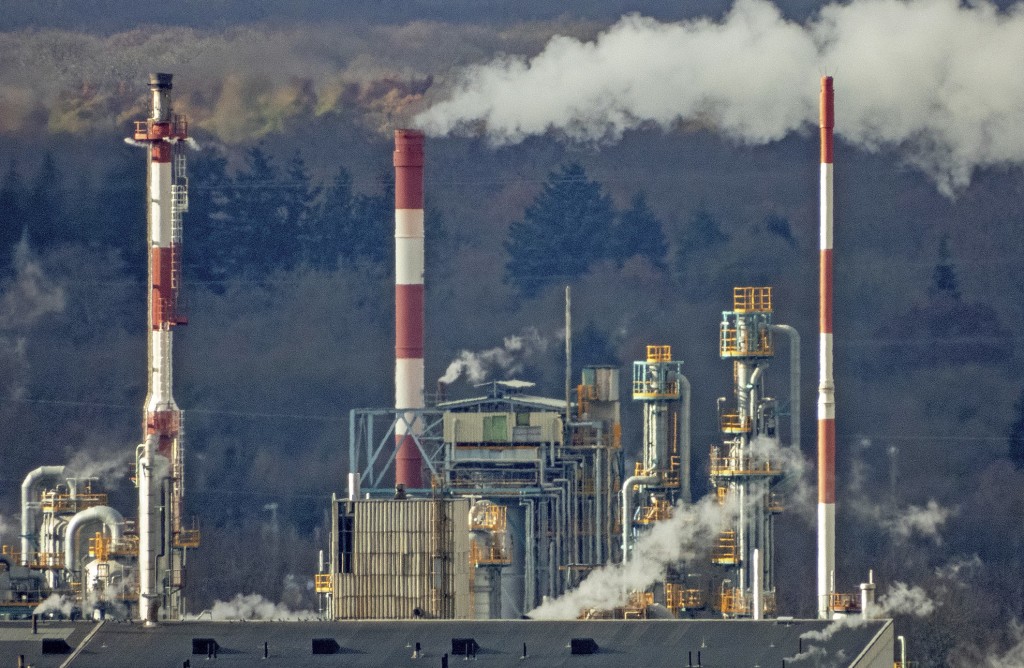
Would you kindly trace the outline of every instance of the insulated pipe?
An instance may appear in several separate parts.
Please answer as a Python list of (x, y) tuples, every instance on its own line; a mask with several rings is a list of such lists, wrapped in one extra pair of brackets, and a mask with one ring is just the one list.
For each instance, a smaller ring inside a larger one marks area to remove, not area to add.
[(821, 619), (830, 619), (831, 582), (835, 569), (835, 409), (833, 367), (833, 151), (834, 105), (833, 79), (829, 75), (821, 78), (820, 121), (821, 163), (820, 168), (820, 314), (818, 420), (818, 493), (817, 578), (818, 614)]
[(124, 519), (118, 511), (108, 506), (95, 506), (79, 512), (72, 517), (65, 528), (65, 567), (72, 573), (77, 572), (76, 542), (75, 537), (79, 528), (87, 522), (96, 521), (102, 522), (107, 528), (113, 541), (117, 541), (121, 538)]
[(801, 380), (800, 359), (800, 335), (794, 327), (783, 324), (772, 324), (769, 329), (774, 333), (780, 333), (788, 335), (790, 343), (790, 445), (799, 451), (800, 447), (800, 384)]
[(680, 460), (680, 496), (686, 504), (692, 503), (692, 498), (690, 478), (691, 474), (691, 465), (690, 461), (691, 453), (691, 388), (690, 383), (684, 375), (678, 374), (681, 391), (681, 400), (683, 411), (683, 423), (679, 437), (681, 445)]
[[(396, 347), (395, 376), (395, 406), (396, 410), (419, 409), (425, 407), (424, 390), (424, 223), (423, 198), (424, 134), (415, 130), (401, 129), (395, 131), (394, 167), (395, 171), (395, 226), (396, 262), (395, 325)], [(422, 425), (414, 413), (405, 413), (405, 419), (397, 418), (395, 426), (396, 452), (395, 481), (407, 489), (422, 488), (422, 457), (416, 441), (422, 430)]]
[(23, 481), (21, 491), (21, 565), (28, 566), (30, 562), (32, 550), (32, 540), (37, 529), (36, 524), (36, 518), (38, 514), (38, 506), (33, 506), (36, 488), (47, 481), (58, 481), (63, 479), (65, 471), (65, 466), (41, 466), (29, 473)]
[(752, 620), (761, 620), (763, 607), (762, 596), (761, 557), (759, 549), (755, 548), (752, 554)]
[(140, 617), (147, 626), (154, 625), (157, 621), (159, 599), (157, 569), (161, 538), (162, 515), (160, 506), (161, 480), (166, 474), (166, 459), (158, 454), (159, 435), (151, 434), (140, 447), (141, 455), (138, 459), (136, 476), (139, 492), (139, 516), (138, 520), (139, 548), (138, 568), (139, 572), (139, 609)]
[(632, 526), (631, 495), (634, 488), (639, 485), (657, 485), (661, 479), (657, 476), (630, 476), (623, 482), (622, 493), (623, 497), (622, 502), (622, 562), (624, 563), (629, 560), (630, 538), (630, 534)]

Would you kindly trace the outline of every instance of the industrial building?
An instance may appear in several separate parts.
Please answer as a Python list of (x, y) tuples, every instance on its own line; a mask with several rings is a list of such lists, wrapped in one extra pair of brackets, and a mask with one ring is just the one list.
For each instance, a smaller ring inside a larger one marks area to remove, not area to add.
[[(616, 604), (576, 609), (576, 620), (536, 621), (523, 617), (577, 587), (593, 573), (637, 559), (646, 534), (691, 507), (690, 385), (669, 345), (649, 345), (622, 393), (620, 368), (604, 365), (584, 366), (572, 397), (567, 363), (565, 398), (538, 397), (527, 380), (489, 381), (468, 398), (427, 400), (424, 376), (424, 136), (414, 129), (395, 132), (396, 353), (394, 407), (355, 409), (350, 414), (348, 489), (330, 499), (330, 542), (314, 580), (325, 622), (233, 624), (179, 620), (184, 616), (187, 553), (200, 544), (198, 528), (185, 526), (183, 419), (172, 393), (172, 329), (187, 322), (178, 307), (181, 225), (187, 202), (184, 149), (188, 124), (170, 109), (171, 75), (157, 73), (150, 78), (151, 116), (137, 124), (133, 140), (148, 149), (150, 271), (148, 388), (141, 443), (136, 450), (137, 520), (127, 520), (107, 503), (96, 481), (69, 478), (62, 466), (40, 467), (23, 482), (22, 545), (0, 555), (0, 615), (33, 621), (0, 625), (0, 655), (42, 666), (111, 666), (130, 655), (132, 665), (187, 665), (198, 658), (247, 664), (257, 658), (282, 665), (324, 665), (339, 654), (347, 665), (398, 665), (411, 660), (445, 667), (452, 657), (504, 665), (619, 665), (634, 658), (650, 666), (832, 665), (880, 668), (893, 662), (893, 622), (871, 619), (874, 584), (862, 585), (860, 597), (834, 592), (834, 384), (831, 375), (831, 78), (822, 87), (822, 314), (819, 416), (819, 620), (795, 620), (776, 608), (774, 518), (784, 507), (775, 487), (785, 474), (786, 451), (799, 453), (798, 428), (790, 426), (790, 444), (780, 442), (780, 418), (799, 424), (799, 339), (791, 328), (776, 323), (770, 286), (736, 287), (720, 327), (719, 356), (731, 366), (733, 394), (718, 401), (720, 441), (711, 447), (706, 471), (723, 519), (703, 557), (670, 563), (644, 586), (620, 591)], [(788, 398), (781, 402), (767, 393), (766, 375), (779, 333), (791, 338)], [(643, 416), (639, 461), (626, 461), (620, 416), (631, 409)], [(53, 606), (100, 621), (92, 628), (37, 618), (54, 595)]]

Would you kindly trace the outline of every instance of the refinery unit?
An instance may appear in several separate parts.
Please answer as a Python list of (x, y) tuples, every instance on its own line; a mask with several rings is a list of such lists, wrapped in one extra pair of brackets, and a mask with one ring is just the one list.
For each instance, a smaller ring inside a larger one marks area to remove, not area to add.
[(4, 545), (0, 562), (7, 567), (0, 575), (0, 610), (6, 618), (26, 617), (52, 596), (57, 597), (59, 614), (103, 617), (108, 614), (154, 623), (159, 619), (180, 619), (185, 610), (184, 588), (187, 550), (199, 546), (198, 528), (184, 526), (184, 458), (182, 414), (173, 397), (173, 329), (188, 322), (179, 309), (182, 224), (188, 201), (185, 148), (188, 140), (188, 124), (171, 107), (172, 75), (163, 73), (150, 75), (150, 116), (135, 123), (133, 136), (125, 140), (147, 150), (147, 208), (149, 292), (148, 299), (148, 389), (143, 412), (142, 442), (136, 448), (133, 481), (138, 489), (138, 518), (126, 520), (118, 511), (106, 505), (107, 497), (96, 480), (75, 478), (64, 466), (43, 466), (29, 473), (22, 484), (20, 549)]
[[(631, 561), (650, 528), (692, 505), (691, 387), (669, 344), (647, 345), (645, 358), (634, 362), (625, 394), (619, 367), (600, 365), (583, 366), (572, 398), (567, 361), (565, 398), (538, 397), (524, 380), (497, 380), (478, 386), (476, 396), (448, 400), (444, 386), (428, 404), (424, 377), (424, 134), (414, 130), (395, 131), (395, 406), (350, 411), (347, 490), (330, 500), (331, 533), (314, 584), (324, 619), (354, 623), (364, 620), (517, 620), (562, 595), (602, 568)], [(141, 621), (153, 632), (186, 614), (187, 551), (199, 546), (199, 529), (185, 526), (183, 419), (172, 393), (172, 331), (187, 321), (178, 309), (182, 215), (189, 205), (184, 151), (189, 127), (170, 107), (171, 75), (155, 74), (150, 77), (151, 115), (137, 124), (132, 140), (148, 150), (149, 369), (142, 442), (136, 449), (137, 518), (127, 519), (110, 506), (97, 480), (72, 478), (63, 466), (42, 466), (24, 478), (21, 549), (5, 546), (0, 561), (0, 609), (7, 618), (24, 618), (55, 593), (78, 613), (98, 619), (112, 615)], [(716, 504), (732, 509), (702, 559), (668, 564), (665, 575), (643, 588), (622, 592), (618, 606), (578, 610), (580, 621), (666, 618), (761, 619), (787, 613), (777, 609), (774, 518), (784, 507), (776, 486), (784, 478), (787, 452), (799, 455), (799, 340), (794, 329), (772, 322), (774, 307), (770, 286), (739, 286), (722, 316), (718, 355), (731, 366), (734, 390), (717, 404), (721, 440), (711, 446), (706, 470)], [(822, 82), (821, 276), (818, 613), (824, 624), (835, 614), (870, 613), (874, 584), (861, 586), (861, 597), (834, 592), (834, 406), (831, 364), (831, 181), (832, 83), (827, 76)], [(769, 394), (766, 379), (779, 334), (790, 339), (787, 399), (781, 402)], [(886, 621), (865, 642), (882, 645), (851, 666), (882, 666), (891, 661), (892, 625)], [(627, 460), (621, 420), (623, 410), (642, 414), (643, 432), (638, 461)], [(781, 443), (780, 420), (790, 417), (789, 443)], [(217, 643), (201, 645), (215, 659)]]

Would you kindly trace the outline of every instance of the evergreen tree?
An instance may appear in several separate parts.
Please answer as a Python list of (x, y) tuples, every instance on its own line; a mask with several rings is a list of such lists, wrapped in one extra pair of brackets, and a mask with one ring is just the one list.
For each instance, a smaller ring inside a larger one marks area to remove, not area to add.
[(1024, 470), (1024, 392), (1023, 390), (1014, 406), (1016, 418), (1008, 430), (1008, 453), (1009, 457), (1017, 469)]
[(929, 292), (933, 298), (944, 296), (956, 300), (960, 298), (959, 284), (955, 265), (952, 260), (952, 255), (949, 245), (949, 234), (944, 234), (940, 241), (939, 252), (939, 260), (933, 272), (933, 282)]
[(94, 196), (94, 204), (90, 209), (88, 219), (77, 226), (84, 243), (94, 247), (116, 248), (120, 251), (129, 271), (139, 277), (146, 276), (148, 247), (147, 237), (146, 182), (138, 177), (142, 162), (139, 150), (129, 150), (101, 179)]
[(51, 153), (47, 153), (37, 174), (30, 187), (23, 217), (28, 232), (30, 244), (35, 248), (39, 249), (53, 246), (66, 237), (62, 232), (64, 205), (64, 187), (63, 176), (59, 171)]
[(234, 181), (228, 172), (226, 156), (217, 151), (209, 149), (190, 157), (188, 172), (190, 190), (189, 195), (189, 210), (183, 223), (184, 247), (184, 263), (183, 270), (189, 279), (194, 278), (200, 281), (218, 283), (226, 278), (235, 262), (235, 244), (244, 243), (236, 228), (237, 222), (231, 211), (235, 194)]
[(506, 280), (527, 297), (535, 296), (545, 287), (557, 281), (575, 278), (585, 273), (592, 263), (609, 256), (609, 241), (615, 214), (609, 197), (602, 190), (601, 184), (588, 178), (582, 166), (573, 163), (551, 173), (541, 192), (525, 211), (523, 219), (511, 224), (505, 246), (509, 259), (506, 265)]
[(639, 256), (648, 259), (655, 267), (664, 268), (668, 245), (662, 224), (651, 210), (643, 192), (638, 192), (631, 199), (629, 208), (619, 213), (617, 223), (613, 229), (611, 241), (611, 256), (620, 267), (629, 258)]
[(12, 260), (13, 249), (23, 234), (25, 227), (23, 204), (25, 197), (25, 190), (15, 164), (12, 161), (0, 187), (0, 267), (5, 268), (9, 266)]
[(303, 159), (297, 150), (285, 171), (286, 183), (280, 194), (280, 202), (277, 210), (278, 218), (276, 222), (278, 242), (284, 247), (279, 268), (290, 269), (303, 259), (303, 244), (314, 240), (308, 239), (316, 214), (321, 188), (312, 184)]

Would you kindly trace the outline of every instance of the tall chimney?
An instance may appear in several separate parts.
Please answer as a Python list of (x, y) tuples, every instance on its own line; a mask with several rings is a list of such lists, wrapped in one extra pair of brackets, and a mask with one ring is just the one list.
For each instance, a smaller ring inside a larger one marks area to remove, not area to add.
[[(400, 129), (395, 131), (394, 167), (395, 171), (396, 314), (395, 319), (396, 349), (395, 378), (395, 410), (424, 408), (424, 222), (423, 199), (424, 134), (417, 130)], [(395, 423), (396, 455), (395, 480), (407, 489), (422, 488), (422, 458), (415, 440), (422, 432), (422, 423), (413, 412), (408, 412)]]
[[(148, 120), (136, 122), (134, 140), (150, 147), (147, 174), (147, 206), (149, 261), (149, 300), (148, 391), (144, 410), (143, 441), (137, 463), (137, 483), (139, 490), (139, 612), (144, 623), (155, 623), (161, 602), (171, 607), (159, 585), (173, 568), (177, 559), (165, 545), (180, 531), (182, 454), (180, 440), (181, 413), (173, 397), (172, 328), (187, 321), (177, 311), (177, 296), (180, 280), (181, 215), (187, 206), (187, 193), (183, 171), (185, 158), (178, 147), (187, 137), (187, 124), (171, 111), (172, 74), (150, 74), (151, 112)], [(170, 479), (169, 498), (162, 500), (163, 487)]]
[(818, 615), (821, 619), (831, 618), (830, 603), (835, 567), (835, 411), (833, 367), (833, 155), (834, 97), (832, 77), (826, 76), (821, 78), (820, 113), (820, 135), (821, 155), (820, 178), (820, 315), (818, 422), (818, 558), (817, 571)]

